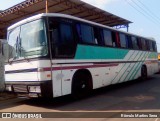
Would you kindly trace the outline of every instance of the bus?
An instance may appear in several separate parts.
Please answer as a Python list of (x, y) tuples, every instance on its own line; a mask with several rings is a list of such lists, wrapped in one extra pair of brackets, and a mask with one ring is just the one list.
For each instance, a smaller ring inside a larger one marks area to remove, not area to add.
[(91, 90), (110, 85), (124, 82), (140, 78), (144, 80), (158, 71), (157, 48), (155, 39), (140, 36), (126, 32), (120, 31), (104, 25), (69, 15), (54, 13), (42, 13), (23, 20), (9, 27), (7, 31), (7, 40), (10, 47), (9, 59), (5, 66), (5, 80), (6, 90), (13, 92), (20, 95), (23, 94), (32, 97), (50, 97), (54, 98), (60, 96), (72, 94), (74, 96), (82, 97), (90, 92)]

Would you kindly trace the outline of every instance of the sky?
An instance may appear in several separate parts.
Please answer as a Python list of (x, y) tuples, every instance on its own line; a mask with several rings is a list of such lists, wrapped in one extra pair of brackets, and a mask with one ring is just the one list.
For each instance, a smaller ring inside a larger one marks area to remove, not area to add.
[[(160, 0), (82, 0), (99, 8), (123, 18), (124, 18), (133, 22), (133, 23), (129, 25), (129, 32), (140, 35), (142, 36), (155, 38), (156, 42), (157, 41), (158, 50), (160, 53), (160, 9), (159, 4), (160, 6)], [(5, 0), (5, 3), (4, 0), (0, 0), (0, 3), (4, 3), (2, 4), (0, 4), (0, 10), (4, 10), (25, 0)], [(125, 29), (124, 29), (125, 31), (127, 30)]]

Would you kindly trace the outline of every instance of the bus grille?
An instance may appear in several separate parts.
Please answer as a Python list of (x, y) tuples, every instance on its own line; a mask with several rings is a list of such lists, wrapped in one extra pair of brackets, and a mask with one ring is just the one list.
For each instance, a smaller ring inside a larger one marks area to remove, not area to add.
[(25, 85), (13, 85), (14, 92), (24, 93), (28, 93), (27, 86)]

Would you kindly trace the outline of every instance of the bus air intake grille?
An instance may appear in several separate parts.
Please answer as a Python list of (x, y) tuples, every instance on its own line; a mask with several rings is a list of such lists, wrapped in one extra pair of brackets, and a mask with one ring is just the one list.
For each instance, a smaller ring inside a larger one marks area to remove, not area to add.
[(13, 85), (14, 92), (24, 93), (28, 93), (27, 86), (23, 85)]

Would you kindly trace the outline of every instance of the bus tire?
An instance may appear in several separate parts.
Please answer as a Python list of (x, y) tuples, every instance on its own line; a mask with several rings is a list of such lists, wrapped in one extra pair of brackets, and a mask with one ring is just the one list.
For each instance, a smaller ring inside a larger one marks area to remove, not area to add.
[(75, 99), (80, 99), (85, 97), (89, 95), (92, 90), (92, 78), (89, 72), (87, 74), (86, 72), (88, 71), (81, 71), (83, 72), (79, 72), (75, 73), (74, 78), (73, 76), (72, 89), (72, 97)]
[(146, 80), (148, 76), (147, 72), (147, 68), (144, 64), (141, 69), (141, 80)]

